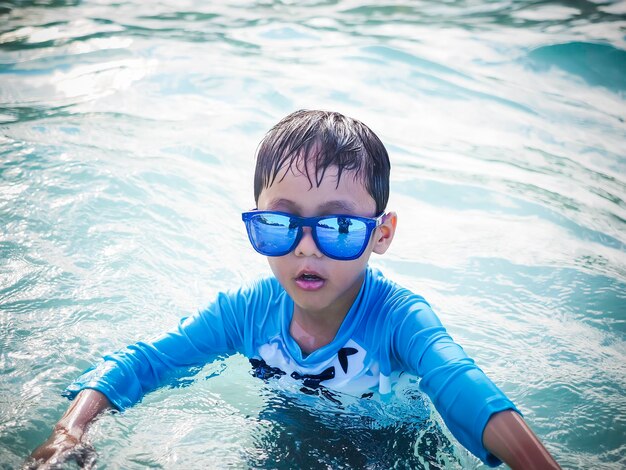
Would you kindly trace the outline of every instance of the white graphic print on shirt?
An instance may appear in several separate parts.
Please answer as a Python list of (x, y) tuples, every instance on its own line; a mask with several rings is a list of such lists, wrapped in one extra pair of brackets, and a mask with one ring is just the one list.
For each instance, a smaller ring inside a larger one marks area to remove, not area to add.
[(360, 345), (351, 339), (334, 355), (324, 361), (310, 364), (302, 365), (292, 358), (279, 334), (264, 345), (260, 347), (258, 351), (263, 363), (259, 361), (251, 361), (256, 370), (255, 375), (265, 379), (278, 375), (287, 375), (295, 379), (302, 380), (305, 387), (316, 388), (322, 386), (348, 393), (365, 393), (379, 384), (380, 374), (378, 363), (373, 361), (366, 363), (367, 353)]

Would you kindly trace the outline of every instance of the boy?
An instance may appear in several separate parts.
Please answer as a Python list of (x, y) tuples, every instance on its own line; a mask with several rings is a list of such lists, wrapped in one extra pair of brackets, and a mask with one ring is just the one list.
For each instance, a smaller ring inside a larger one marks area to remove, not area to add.
[(222, 293), (205, 311), (181, 320), (178, 329), (148, 343), (139, 343), (105, 358), (105, 362), (82, 375), (67, 389), (68, 396), (76, 398), (51, 435), (32, 455), (34, 461), (55, 464), (80, 448), (86, 426), (102, 411), (112, 406), (121, 410), (139, 401), (144, 394), (162, 384), (176, 368), (203, 364), (218, 354), (240, 352), (249, 357), (256, 376), (263, 378), (287, 376), (328, 396), (333, 389), (357, 396), (390, 393), (398, 374), (405, 371), (421, 376), (420, 387), (428, 394), (453, 434), (463, 445), (489, 465), (497, 465), (502, 460), (514, 468), (558, 468), (557, 464), (526, 424), (513, 405), (451, 339), (424, 299), (393, 283), (367, 265), (371, 253), (384, 254), (393, 240), (398, 216), (385, 210), (389, 194), (389, 159), (383, 144), (366, 125), (340, 114), (319, 111), (298, 111), (286, 117), (267, 133), (258, 150), (254, 187), (257, 209), (242, 214), (253, 249), (267, 257), (274, 276), (232, 293)]

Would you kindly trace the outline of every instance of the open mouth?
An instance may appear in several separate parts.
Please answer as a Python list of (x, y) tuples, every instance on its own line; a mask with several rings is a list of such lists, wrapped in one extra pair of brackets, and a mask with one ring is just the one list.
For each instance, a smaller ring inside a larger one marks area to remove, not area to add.
[(326, 280), (317, 274), (308, 272), (302, 272), (299, 276), (295, 278), (296, 284), (301, 288), (305, 290), (317, 290), (322, 288)]

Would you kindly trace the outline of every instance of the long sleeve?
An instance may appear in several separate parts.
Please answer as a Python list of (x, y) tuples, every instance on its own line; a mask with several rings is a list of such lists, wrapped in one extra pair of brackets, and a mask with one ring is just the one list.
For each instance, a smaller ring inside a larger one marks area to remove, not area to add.
[(139, 401), (144, 394), (162, 385), (183, 369), (203, 365), (219, 355), (232, 353), (243, 348), (243, 338), (249, 305), (258, 302), (256, 290), (249, 289), (227, 294), (222, 292), (209, 307), (193, 316), (182, 318), (176, 329), (148, 342), (139, 342), (104, 357), (104, 361), (97, 366), (87, 370), (65, 390), (64, 395), (72, 399), (84, 388), (94, 389), (103, 393), (117, 409), (122, 410)]
[(517, 410), (513, 403), (505, 396), (464, 351), (449, 335), (429, 306), (421, 301), (413, 304), (400, 320), (400, 324), (395, 328), (392, 341), (397, 360), (401, 362), (405, 368), (421, 377), (420, 387), (430, 398), (450, 430), (463, 446), (489, 465), (496, 466), (501, 462), (484, 448), (482, 441), (483, 432), (489, 419), (494, 413), (508, 409)]

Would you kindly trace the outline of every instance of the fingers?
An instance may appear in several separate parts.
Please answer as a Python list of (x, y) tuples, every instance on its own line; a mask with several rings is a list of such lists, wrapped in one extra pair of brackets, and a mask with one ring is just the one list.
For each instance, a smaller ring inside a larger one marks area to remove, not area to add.
[(44, 445), (37, 449), (23, 464), (22, 470), (62, 470), (68, 462), (75, 461), (80, 468), (86, 470), (90, 470), (95, 468), (97, 454), (94, 447), (88, 443), (74, 443), (70, 446), (59, 446), (57, 441), (56, 446), (50, 445)]
[(86, 443), (82, 443), (72, 449), (68, 454), (67, 459), (73, 458), (83, 470), (90, 470), (95, 468), (95, 464), (97, 455), (95, 448), (90, 444)]

